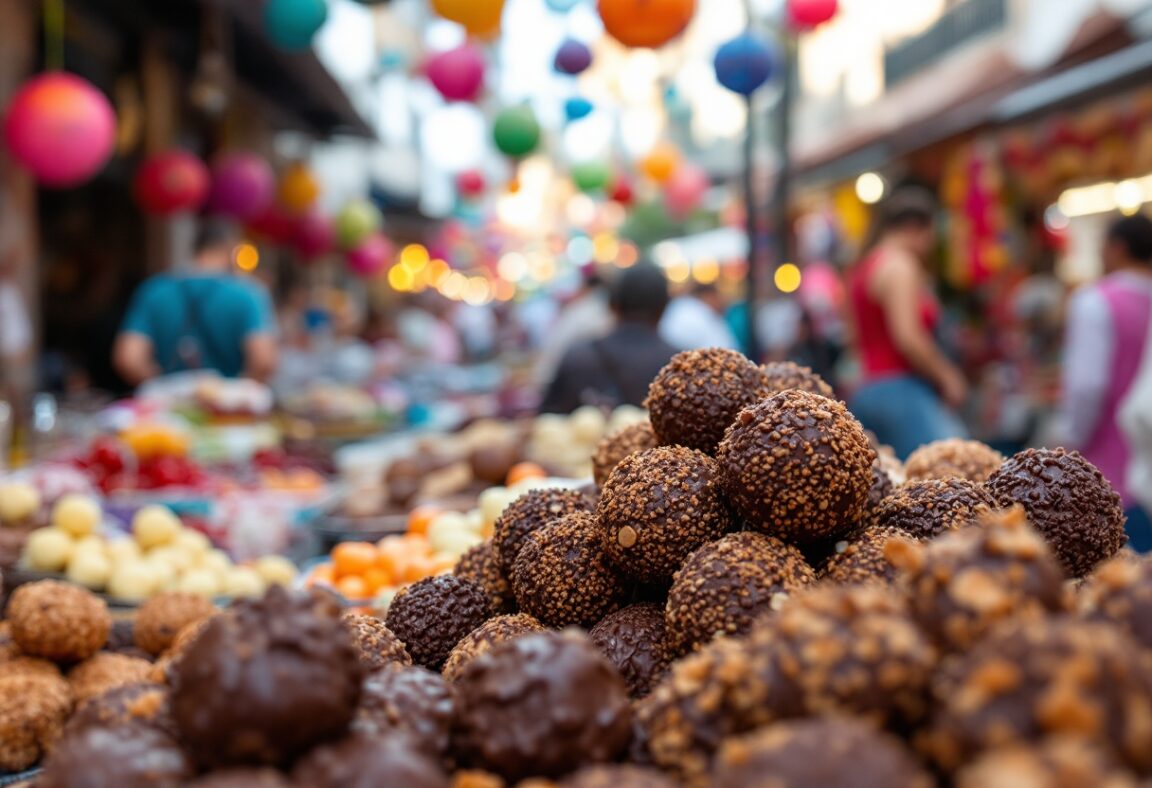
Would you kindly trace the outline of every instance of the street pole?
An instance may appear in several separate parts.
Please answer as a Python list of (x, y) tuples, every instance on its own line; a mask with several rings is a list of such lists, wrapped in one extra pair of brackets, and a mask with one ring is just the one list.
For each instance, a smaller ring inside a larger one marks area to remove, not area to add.
[(746, 291), (746, 316), (748, 336), (747, 353), (753, 361), (760, 362), (761, 350), (757, 331), (756, 318), (759, 274), (757, 242), (758, 210), (755, 192), (753, 171), (755, 160), (755, 121), (753, 96), (749, 94), (746, 98), (747, 114), (743, 169), (743, 189), (745, 204), (747, 240), (748, 245), (747, 256)]
[(779, 149), (779, 163), (774, 190), (772, 212), (773, 217), (772, 228), (775, 236), (773, 265), (777, 267), (792, 260), (791, 239), (789, 229), (789, 207), (791, 192), (792, 164), (790, 156), (792, 129), (792, 113), (798, 64), (795, 38), (786, 30), (783, 41), (785, 56), (782, 90), (776, 117), (777, 142)]

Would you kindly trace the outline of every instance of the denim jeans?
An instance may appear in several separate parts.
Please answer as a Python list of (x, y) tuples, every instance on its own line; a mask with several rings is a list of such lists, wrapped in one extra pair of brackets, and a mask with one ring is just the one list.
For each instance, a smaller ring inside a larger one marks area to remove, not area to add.
[(1127, 523), (1125, 528), (1129, 538), (1128, 546), (1133, 550), (1139, 553), (1147, 553), (1152, 552), (1152, 519), (1144, 509), (1138, 506), (1126, 510)]
[(956, 414), (944, 405), (932, 387), (922, 379), (910, 374), (880, 379), (866, 384), (860, 388), (852, 398), (849, 407), (865, 428), (875, 433), (880, 443), (890, 445), (902, 460), (922, 445), (939, 440), (967, 436), (967, 430)]

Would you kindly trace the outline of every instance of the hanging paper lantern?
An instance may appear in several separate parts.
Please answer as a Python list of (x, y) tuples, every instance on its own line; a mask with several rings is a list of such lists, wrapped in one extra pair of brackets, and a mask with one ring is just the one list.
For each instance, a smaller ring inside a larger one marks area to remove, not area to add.
[(457, 190), (462, 197), (469, 198), (473, 198), (481, 196), (485, 192), (486, 186), (486, 180), (484, 175), (481, 171), (473, 169), (465, 171), (459, 174), (456, 179)]
[(333, 221), (327, 216), (317, 211), (311, 211), (299, 219), (292, 242), (294, 248), (302, 258), (309, 261), (314, 260), (333, 251), (336, 243), (336, 231)]
[(302, 163), (295, 163), (289, 167), (280, 180), (278, 192), (278, 197), (280, 204), (291, 212), (297, 214), (301, 214), (309, 210), (319, 198), (321, 190), (320, 185), (312, 171)]
[(369, 236), (378, 231), (383, 223), (383, 218), (378, 208), (372, 203), (366, 200), (355, 200), (345, 205), (336, 218), (336, 230), (337, 240), (340, 248), (347, 250), (358, 246)]
[(585, 162), (573, 166), (570, 173), (574, 184), (583, 192), (602, 192), (608, 184), (611, 178), (611, 171), (609, 166), (602, 162)]
[(447, 101), (474, 101), (483, 89), (486, 66), (483, 53), (477, 46), (467, 42), (456, 48), (439, 53), (431, 57), (426, 64), (425, 72), (434, 87)]
[(212, 176), (213, 180), (208, 205), (211, 212), (244, 220), (249, 220), (263, 213), (274, 200), (276, 187), (274, 172), (264, 159), (253, 154), (237, 153), (224, 156), (213, 167)]
[(506, 109), (497, 116), (493, 129), (493, 138), (498, 149), (507, 156), (517, 158), (527, 156), (537, 149), (540, 143), (541, 129), (534, 113), (530, 107), (521, 106)]
[(609, 199), (625, 207), (629, 206), (634, 202), (635, 196), (635, 191), (633, 185), (627, 178), (620, 176), (615, 181), (608, 190)]
[(185, 151), (173, 150), (150, 157), (143, 162), (137, 172), (133, 184), (134, 196), (141, 209), (148, 214), (163, 216), (199, 210), (207, 199), (211, 185), (211, 177), (207, 168), (199, 158)]
[(576, 6), (581, 0), (546, 0), (546, 5), (551, 10), (560, 13), (566, 13)]
[(580, 120), (590, 115), (594, 110), (594, 105), (588, 100), (582, 97), (575, 97), (568, 99), (565, 103), (565, 116), (569, 122)]
[(838, 0), (788, 0), (787, 12), (789, 21), (792, 27), (797, 30), (810, 30), (829, 21), (836, 16), (839, 9)]
[(640, 171), (651, 180), (659, 184), (664, 184), (670, 180), (678, 167), (680, 160), (679, 152), (671, 144), (661, 143), (640, 162)]
[(680, 220), (688, 218), (700, 205), (711, 184), (708, 174), (696, 165), (691, 163), (685, 163), (679, 167), (670, 180), (666, 183), (664, 192), (665, 204), (670, 215)]
[(776, 68), (776, 59), (774, 51), (765, 41), (750, 33), (745, 33), (722, 45), (717, 52), (714, 61), (715, 70), (718, 82), (727, 89), (744, 96), (751, 95), (771, 78)]
[(488, 37), (499, 31), (504, 7), (504, 0), (431, 0), (432, 9), (440, 16), (461, 25), (473, 36)]
[(363, 278), (368, 278), (378, 273), (388, 265), (394, 254), (394, 247), (390, 240), (380, 232), (373, 232), (366, 237), (356, 246), (347, 252), (346, 259), (347, 264), (352, 273)]
[(35, 77), (24, 84), (15, 95), (4, 119), (4, 141), (13, 158), (43, 184), (52, 187), (70, 187), (85, 182), (102, 169), (112, 155), (115, 141), (116, 121), (114, 110), (104, 94), (87, 81), (70, 74), (54, 72)]
[(268, 0), (264, 8), (264, 16), (265, 30), (268, 37), (275, 46), (290, 51), (303, 50), (309, 48), (315, 35), (327, 20), (328, 9), (326, 0)]
[(591, 50), (582, 42), (572, 39), (568, 39), (561, 46), (555, 55), (554, 68), (558, 72), (570, 75), (577, 75), (585, 71), (591, 66), (593, 58)]
[(696, 0), (599, 0), (599, 12), (607, 32), (625, 46), (644, 48), (658, 48), (680, 35), (690, 23), (696, 10)]
[(292, 242), (297, 232), (297, 218), (291, 214), (284, 208), (273, 201), (261, 212), (246, 222), (248, 232), (260, 239), (278, 245), (285, 245)]

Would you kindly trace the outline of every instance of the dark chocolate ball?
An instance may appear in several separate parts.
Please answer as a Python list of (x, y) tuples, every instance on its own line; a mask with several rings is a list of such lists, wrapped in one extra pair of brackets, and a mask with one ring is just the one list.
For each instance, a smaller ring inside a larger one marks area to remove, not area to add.
[(317, 748), (300, 761), (293, 772), (294, 784), (311, 788), (379, 788), (383, 786), (403, 786), (407, 788), (450, 788), (452, 782), (441, 766), (410, 739), (403, 735), (394, 734), (382, 737), (353, 736), (338, 742)]
[(510, 577), (513, 565), (527, 536), (537, 530), (550, 525), (569, 514), (594, 512), (593, 506), (582, 493), (574, 490), (549, 488), (529, 491), (506, 507), (496, 522), (492, 541), (502, 569), (506, 577)]
[(468, 550), (460, 559), (453, 572), (457, 576), (469, 580), (481, 586), (488, 594), (493, 612), (500, 613), (516, 613), (516, 605), (511, 586), (501, 566), (493, 541), (488, 539)]
[(988, 480), (987, 487), (999, 504), (1006, 507), (1016, 504), (1023, 506), (1031, 522), (1053, 548), (1069, 576), (1076, 578), (1085, 576), (1099, 563), (1116, 554), (1126, 543), (1125, 520), (1119, 495), (1096, 468), (1078, 453), (1059, 449), (1028, 449), (1009, 458)]
[(978, 484), (986, 481), (1000, 466), (1005, 459), (1001, 453), (979, 441), (959, 439), (948, 439), (928, 444), (914, 451), (908, 458), (905, 465), (908, 480), (961, 478)]
[(980, 485), (960, 478), (949, 478), (906, 482), (886, 498), (873, 512), (873, 523), (879, 527), (901, 530), (919, 539), (928, 540), (950, 530), (968, 525), (981, 514), (997, 507), (996, 500)]
[(549, 627), (558, 628), (569, 626), (590, 627), (606, 615), (618, 609), (628, 597), (628, 588), (620, 573), (610, 562), (604, 549), (599, 527), (593, 514), (577, 513), (565, 517), (551, 526), (532, 533), (524, 543), (511, 574), (512, 585), (519, 608)]
[(665, 446), (634, 454), (622, 461), (613, 472), (603, 490), (597, 513), (605, 548), (613, 563), (627, 576), (637, 581), (647, 583), (670, 578), (692, 551), (720, 537), (735, 525), (721, 489), (718, 466), (712, 458), (700, 452), (677, 446)]
[(441, 676), (423, 668), (391, 665), (370, 674), (364, 681), (360, 704), (353, 726), (354, 732), (372, 736), (394, 733), (405, 733), (424, 750), (439, 760), (444, 759), (448, 752), (451, 725), (456, 706), (455, 694), (452, 688)]
[(791, 390), (773, 396), (741, 412), (726, 434), (718, 455), (725, 490), (735, 510), (757, 529), (794, 543), (810, 543), (833, 539), (853, 529), (864, 514), (873, 480), (872, 466), (876, 456), (863, 429), (840, 402), (806, 392)]
[(731, 350), (713, 348), (679, 353), (664, 367), (651, 384), (647, 400), (652, 427), (660, 445), (679, 445), (713, 455), (728, 428), (742, 409), (755, 403), (769, 392), (768, 375), (741, 353)]
[(456, 682), (460, 710), (455, 721), (454, 749), (465, 765), (485, 769), (513, 781), (532, 776), (558, 777), (589, 764), (612, 761), (625, 751), (631, 737), (631, 711), (625, 683), (618, 673), (583, 635), (552, 633), (531, 634), (499, 645), (469, 664)]
[(911, 535), (897, 529), (872, 526), (863, 531), (851, 541), (842, 545), (825, 562), (820, 569), (819, 578), (841, 584), (854, 584), (871, 583), (890, 584), (898, 578), (898, 571), (885, 557), (885, 547), (893, 538), (914, 539)]
[(633, 454), (655, 448), (658, 444), (650, 422), (645, 421), (624, 427), (603, 438), (593, 456), (593, 477), (597, 486), (603, 488), (614, 468), (622, 461)]
[(676, 788), (676, 783), (666, 775), (657, 770), (634, 765), (597, 765), (583, 768), (560, 782), (558, 788)]
[(492, 613), (488, 596), (481, 587), (469, 580), (451, 575), (441, 575), (422, 580), (400, 591), (392, 601), (385, 620), (387, 627), (403, 642), (416, 664), (438, 672), (454, 647), (462, 638), (489, 618)]
[(955, 788), (1015, 788), (1019, 786), (1040, 786), (1044, 788), (1072, 788), (1076, 786), (1096, 786), (1100, 788), (1135, 788), (1148, 782), (1138, 783), (1134, 775), (1119, 763), (1112, 753), (1070, 735), (1051, 739), (1034, 746), (1021, 745), (993, 750), (962, 769), (954, 781)]
[(818, 374), (811, 369), (789, 361), (765, 363), (762, 367), (768, 379), (768, 394), (775, 394), (790, 390), (799, 390), (834, 399), (835, 393), (832, 387)]
[(754, 532), (743, 532), (729, 535), (692, 553), (675, 576), (668, 598), (666, 616), (668, 642), (675, 653), (682, 653), (702, 646), (718, 635), (738, 635), (746, 632), (756, 618), (769, 611), (789, 593), (796, 591), (815, 580), (814, 572), (797, 549), (769, 536)]
[(896, 489), (891, 476), (878, 458), (873, 464), (872, 468), (873, 480), (869, 491), (866, 512), (874, 511)]
[(237, 603), (225, 614), (211, 618), (172, 668), (172, 711), (183, 740), (198, 763), (207, 768), (237, 765), (285, 765), (318, 743), (344, 735), (359, 703), (362, 669), (358, 651), (340, 617), (340, 608), (331, 596), (292, 593), (274, 586), (261, 598)]
[(128, 725), (111, 727), (92, 726), (78, 730), (52, 750), (36, 783), (44, 788), (74, 788), (78, 786), (115, 786), (119, 788), (175, 788), (194, 776), (195, 772), (190, 759), (174, 738), (158, 727), (146, 725)]
[(91, 700), (78, 709), (68, 721), (65, 731), (65, 736), (88, 727), (115, 727), (131, 725), (155, 726), (166, 732), (174, 738), (178, 737), (179, 733), (171, 714), (169, 687), (152, 683), (138, 683), (115, 689)]
[(545, 627), (535, 618), (527, 614), (521, 614), (497, 616), (489, 620), (463, 638), (454, 648), (445, 664), (443, 671), (444, 677), (450, 681), (454, 681), (469, 662), (488, 651), (497, 644), (529, 634), (545, 631)]
[(1087, 618), (1111, 623), (1124, 629), (1146, 650), (1152, 650), (1152, 564), (1147, 560), (1132, 560), (1128, 558), (1114, 558), (1099, 567), (1088, 579), (1081, 593), (1079, 602)]
[(672, 660), (672, 655), (666, 641), (666, 627), (663, 606), (650, 603), (641, 603), (626, 607), (604, 618), (590, 632), (590, 639), (623, 676), (633, 697), (645, 696), (665, 674)]
[(388, 664), (396, 664), (408, 667), (414, 663), (403, 642), (377, 617), (347, 612), (342, 617), (358, 648), (361, 662), (366, 670), (376, 670)]
[(901, 741), (892, 735), (881, 732), (861, 720), (845, 717), (830, 717), (817, 719), (782, 722), (725, 743), (718, 756), (713, 784), (727, 788), (901, 788), (932, 788), (936, 783)]
[(290, 788), (291, 784), (286, 776), (275, 770), (266, 768), (262, 769), (241, 769), (224, 770), (210, 773), (198, 779), (186, 784), (186, 788)]

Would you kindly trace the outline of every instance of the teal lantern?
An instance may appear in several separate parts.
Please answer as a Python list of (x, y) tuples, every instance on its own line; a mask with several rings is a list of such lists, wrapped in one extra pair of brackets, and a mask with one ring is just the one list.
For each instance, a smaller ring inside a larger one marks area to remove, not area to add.
[(327, 20), (328, 9), (326, 0), (268, 0), (264, 10), (265, 30), (272, 43), (279, 48), (290, 51), (298, 51), (308, 49), (311, 45), (315, 35)]
[(528, 105), (506, 109), (497, 116), (493, 128), (493, 138), (497, 148), (504, 154), (510, 157), (517, 158), (528, 156), (539, 147), (541, 135), (540, 126), (532, 109)]
[(587, 193), (601, 193), (606, 189), (611, 178), (611, 169), (606, 163), (597, 161), (581, 163), (573, 166), (570, 172), (573, 182), (580, 191)]

